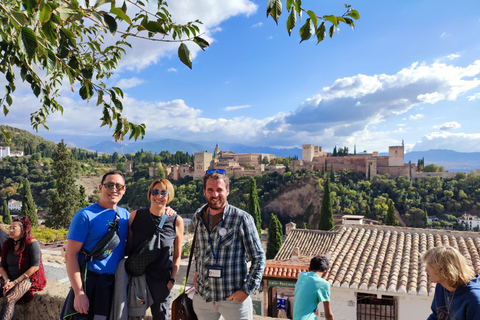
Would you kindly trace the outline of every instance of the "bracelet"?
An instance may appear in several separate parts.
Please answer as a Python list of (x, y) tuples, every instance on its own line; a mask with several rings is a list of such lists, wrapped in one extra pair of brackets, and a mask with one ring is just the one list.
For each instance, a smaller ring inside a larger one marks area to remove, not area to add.
[(29, 277), (26, 273), (22, 274), (27, 278), (24, 279), (28, 279)]
[(9, 279), (5, 279), (5, 283), (9, 282), (11, 280)]
[(16, 278), (13, 282), (15, 285), (18, 284), (17, 280)]
[(169, 281), (172, 281), (175, 285), (176, 282), (177, 281), (173, 278), (170, 278)]

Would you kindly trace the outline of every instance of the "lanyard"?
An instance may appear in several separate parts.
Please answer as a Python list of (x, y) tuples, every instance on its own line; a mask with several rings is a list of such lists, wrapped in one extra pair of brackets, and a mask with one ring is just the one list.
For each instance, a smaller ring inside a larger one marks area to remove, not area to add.
[[(211, 249), (212, 254), (213, 254), (215, 261), (217, 260), (222, 239), (222, 236), (220, 236), (219, 241), (216, 252), (216, 255), (213, 246), (212, 240), (210, 234), (209, 227), (208, 227), (207, 227), (209, 242)], [(209, 222), (210, 210), (208, 210), (207, 215), (207, 225), (209, 226)], [(221, 228), (225, 227), (224, 226), (225, 219), (222, 219), (222, 223)]]

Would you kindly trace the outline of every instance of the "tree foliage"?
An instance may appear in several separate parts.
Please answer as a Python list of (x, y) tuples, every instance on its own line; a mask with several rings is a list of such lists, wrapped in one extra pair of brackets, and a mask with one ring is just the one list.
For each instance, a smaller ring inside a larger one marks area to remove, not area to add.
[(10, 211), (8, 207), (7, 201), (5, 199), (3, 202), (3, 223), (7, 224), (11, 224), (12, 220), (10, 213)]
[(251, 177), (250, 182), (251, 180), (250, 189), (250, 190), (248, 202), (248, 213), (253, 217), (259, 237), (261, 238), (261, 212), (258, 200), (258, 195), (255, 178)]
[(320, 218), (318, 228), (320, 230), (332, 231), (334, 228), (334, 222), (332, 205), (330, 193), (330, 183), (328, 177), (325, 179), (324, 190), (320, 214)]
[(22, 205), (21, 214), (25, 216), (29, 219), (32, 224), (34, 228), (38, 227), (38, 218), (36, 210), (36, 206), (31, 193), (30, 183), (29, 183), (28, 179), (25, 179), (23, 183), (23, 190)]
[[(197, 20), (182, 24), (175, 23), (164, 0), (156, 0), (156, 10), (150, 12), (147, 4), (138, 0), (125, 0), (121, 2), (110, 0), (85, 1), (81, 6), (78, 0), (10, 0), (0, 2), (0, 70), (5, 76), (8, 83), (5, 88), (5, 95), (0, 101), (5, 116), (9, 113), (18, 81), (15, 74), (19, 73), (22, 81), (27, 82), (35, 96), (41, 101), (41, 107), (30, 115), (30, 122), (37, 131), (40, 125), (48, 129), (47, 120), (48, 115), (55, 112), (63, 113), (64, 106), (58, 100), (62, 83), (67, 80), (73, 92), (79, 85), (78, 95), (84, 100), (96, 99), (96, 104), (101, 110), (101, 126), (114, 127), (113, 136), (116, 140), (124, 140), (124, 136), (129, 132), (129, 139), (143, 138), (145, 134), (145, 124), (134, 124), (122, 116), (123, 106), (123, 90), (118, 87), (107, 87), (105, 81), (110, 78), (122, 58), (131, 46), (130, 39), (137, 38), (158, 42), (178, 42), (178, 59), (192, 69), (192, 56), (186, 43), (195, 43), (204, 51), (210, 44), (201, 37), (199, 26), (201, 22)], [(309, 16), (300, 30), (301, 43), (314, 35), (320, 43), (326, 36), (326, 31), (331, 38), (342, 22), (354, 29), (354, 20), (360, 19), (358, 12), (345, 4), (346, 12), (341, 16), (330, 15), (318, 16), (312, 11), (303, 8), (300, 0), (286, 0), (287, 9), (290, 13), (287, 22), (287, 30), (289, 35), (304, 12)], [(282, 0), (268, 0), (266, 12), (277, 22), (282, 12)], [(127, 5), (134, 7), (136, 11), (133, 15), (127, 12)], [(11, 139), (10, 132), (1, 129), (7, 141)], [(105, 39), (109, 34), (114, 40)]]
[(52, 190), (48, 197), (48, 205), (50, 210), (50, 214), (46, 222), (47, 227), (61, 228), (68, 229), (73, 216), (80, 207), (79, 203), (80, 195), (76, 182), (74, 174), (74, 166), (71, 158), (71, 154), (62, 140), (57, 146), (57, 149), (54, 155), (53, 167), (55, 174), (55, 178), (56, 188)]
[[(46, 122), (48, 115), (54, 112), (63, 112), (63, 107), (58, 101), (60, 87), (64, 79), (68, 81), (73, 91), (76, 84), (80, 86), (78, 93), (83, 100), (92, 100), (96, 95), (96, 104), (102, 108), (101, 125), (114, 126), (114, 138), (121, 141), (129, 131), (131, 138), (143, 137), (145, 133), (145, 125), (132, 123), (122, 116), (122, 106), (123, 91), (117, 87), (108, 88), (104, 81), (110, 77), (130, 45), (129, 40), (133, 37), (163, 42), (179, 42), (178, 57), (187, 67), (192, 68), (192, 59), (191, 54), (185, 42), (192, 42), (204, 49), (210, 45), (200, 37), (199, 20), (179, 25), (173, 21), (165, 1), (157, 0), (156, 12), (149, 12), (146, 5), (142, 1), (126, 0), (119, 4), (114, 0), (85, 1), (82, 7), (77, 0), (11, 0), (0, 2), (1, 39), (0, 46), (0, 72), (5, 74), (7, 82), (5, 95), (1, 102), (5, 116), (13, 103), (13, 93), (16, 88), (15, 70), (19, 70), (22, 81), (26, 81), (31, 87), (32, 91), (42, 104), (41, 108), (30, 115), (31, 125), (37, 130), (40, 125), (48, 129)], [(135, 6), (137, 12), (132, 16), (127, 15), (127, 4)], [(113, 37), (113, 42), (104, 38), (109, 34)]]
[(282, 240), (283, 234), (282, 225), (275, 214), (272, 213), (270, 223), (268, 229), (268, 237), (266, 257), (268, 259), (273, 259), (276, 255), (280, 249), (282, 245)]
[(398, 220), (396, 218), (395, 213), (394, 202), (390, 199), (389, 198), (388, 204), (388, 208), (386, 220), (386, 225), (394, 226), (398, 226), (399, 224)]

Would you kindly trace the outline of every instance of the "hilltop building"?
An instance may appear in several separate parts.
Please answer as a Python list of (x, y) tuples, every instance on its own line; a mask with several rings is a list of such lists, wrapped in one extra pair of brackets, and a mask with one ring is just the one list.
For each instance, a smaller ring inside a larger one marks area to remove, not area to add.
[(189, 164), (164, 167), (166, 177), (176, 180), (189, 176), (198, 179), (202, 179), (207, 169), (221, 169), (225, 170), (227, 174), (236, 177), (243, 176), (258, 175), (268, 171), (275, 171), (283, 175), (286, 169), (285, 166), (280, 164), (272, 165), (266, 165), (262, 163), (265, 157), (269, 162), (277, 157), (273, 154), (259, 153), (235, 153), (228, 151), (221, 151), (217, 143), (213, 154), (209, 152), (195, 152), (193, 165)]
[(22, 208), (22, 203), (23, 202), (12, 199), (8, 201), (7, 205), (9, 210), (18, 211), (20, 211)]
[(459, 218), (458, 217), (458, 222), (459, 224), (463, 224), (465, 226), (466, 230), (474, 230), (474, 228), (480, 228), (480, 217), (476, 215), (473, 215), (466, 213)]
[(6, 146), (0, 146), (0, 158), (8, 156), (23, 156), (24, 154), (24, 152), (22, 151), (12, 151), (11, 152), (10, 147)]
[(327, 170), (333, 169), (333, 171), (350, 170), (356, 172), (360, 172), (371, 178), (378, 174), (388, 174), (392, 177), (407, 176), (414, 177), (417, 172), (416, 164), (404, 163), (404, 145), (398, 146), (389, 146), (389, 156), (379, 156), (379, 152), (357, 154), (353, 154), (342, 156), (334, 156), (330, 153), (324, 152), (321, 146), (315, 146), (311, 144), (302, 145), (302, 160), (297, 160), (291, 161), (291, 168), (293, 172), (301, 169), (314, 170), (321, 170), (326, 167)]

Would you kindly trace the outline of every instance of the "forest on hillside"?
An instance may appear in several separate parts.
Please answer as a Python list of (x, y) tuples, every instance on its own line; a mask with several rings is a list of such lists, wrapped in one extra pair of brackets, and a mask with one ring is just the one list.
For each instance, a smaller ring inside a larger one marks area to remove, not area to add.
[[(389, 199), (393, 200), (395, 206), (408, 226), (416, 227), (455, 228), (459, 229), (463, 227), (456, 224), (457, 218), (466, 212), (480, 212), (480, 177), (473, 172), (469, 174), (457, 173), (455, 179), (443, 179), (435, 176), (411, 181), (408, 177), (391, 178), (387, 176), (378, 175), (367, 181), (362, 174), (348, 171), (331, 172), (319, 171), (308, 171), (304, 169), (296, 172), (272, 173), (255, 176), (259, 202), (261, 208), (284, 192), (308, 183), (313, 183), (318, 191), (318, 197), (322, 196), (324, 182), (326, 177), (330, 177), (331, 187), (331, 196), (334, 214), (349, 214), (364, 215), (366, 218), (385, 222)], [(125, 161), (134, 161), (133, 173), (126, 177), (126, 192), (120, 204), (126, 204), (132, 210), (149, 205), (146, 193), (152, 180), (148, 174), (148, 167), (153, 165), (158, 167), (159, 176), (164, 175), (163, 166), (193, 162), (192, 156), (180, 151), (174, 154), (164, 151), (159, 154), (141, 151), (134, 154), (120, 155), (118, 153), (101, 155), (81, 149), (69, 149), (73, 170), (77, 178), (86, 176), (99, 177), (108, 170), (116, 169), (125, 172)], [(0, 157), (0, 202), (12, 199), (21, 201), (23, 183), (25, 179), (29, 180), (33, 198), (37, 207), (48, 211), (46, 197), (57, 187), (52, 170), (53, 160), (49, 153), (55, 152), (55, 144), (33, 139), (28, 132), (19, 132), (11, 150), (19, 150), (19, 145), (30, 145), (25, 141), (31, 141), (32, 150), (37, 151), (22, 157)], [(203, 188), (202, 181), (187, 177), (173, 182), (175, 189), (175, 199), (169, 204), (180, 214), (192, 213), (204, 203)], [(246, 210), (250, 187), (250, 177), (231, 178), (229, 203)], [(317, 227), (308, 223), (312, 215), (318, 215), (320, 210), (311, 204), (302, 204), (305, 209), (305, 214), (291, 218), (288, 212), (275, 212), (283, 224), (293, 220), (298, 225), (313, 228)], [(271, 212), (262, 212), (262, 229), (268, 226)], [(98, 192), (87, 196), (91, 204), (98, 200)], [(51, 148), (47, 153), (40, 151), (37, 147), (42, 144)], [(427, 216), (435, 216), (437, 220), (429, 224)]]

